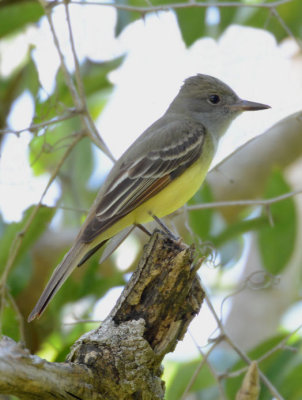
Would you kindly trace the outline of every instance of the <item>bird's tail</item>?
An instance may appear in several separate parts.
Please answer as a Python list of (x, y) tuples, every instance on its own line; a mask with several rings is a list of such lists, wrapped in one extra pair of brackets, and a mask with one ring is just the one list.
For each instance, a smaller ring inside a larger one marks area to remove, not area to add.
[(63, 259), (61, 263), (57, 266), (52, 275), (48, 283), (39, 299), (34, 308), (30, 314), (28, 318), (28, 322), (30, 322), (36, 318), (41, 316), (50, 301), (72, 272), (78, 265), (87, 252), (87, 244), (76, 241), (76, 242), (68, 252)]

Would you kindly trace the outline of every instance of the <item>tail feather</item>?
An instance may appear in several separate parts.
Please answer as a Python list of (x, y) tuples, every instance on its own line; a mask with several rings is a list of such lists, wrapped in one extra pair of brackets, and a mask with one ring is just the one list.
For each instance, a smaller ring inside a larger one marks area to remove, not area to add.
[(48, 283), (39, 299), (34, 308), (30, 314), (28, 318), (28, 322), (40, 317), (50, 301), (72, 272), (78, 265), (81, 260), (87, 252), (87, 244), (78, 242), (77, 241), (65, 256), (60, 264), (56, 268), (53, 273)]

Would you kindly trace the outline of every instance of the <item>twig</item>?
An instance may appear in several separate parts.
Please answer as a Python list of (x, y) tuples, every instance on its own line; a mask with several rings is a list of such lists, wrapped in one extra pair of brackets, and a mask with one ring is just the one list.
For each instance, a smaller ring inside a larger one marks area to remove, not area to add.
[[(235, 344), (225, 331), (223, 325), (214, 308), (208, 296), (206, 290), (205, 292), (205, 301), (206, 301), (209, 308), (216, 321), (219, 328), (222, 336), (225, 341), (232, 347), (242, 360), (246, 362), (249, 366), (251, 364), (252, 360)], [(270, 392), (276, 399), (280, 400), (284, 400), (284, 399), (275, 387), (269, 380), (262, 372), (259, 368), (259, 375), (264, 384), (266, 385)]]
[(274, 6), (271, 10), (272, 15), (276, 18), (286, 33), (295, 40), (301, 51), (302, 51), (302, 45), (301, 40), (300, 40), (296, 37), (295, 36), (291, 30), (284, 21)]
[(75, 108), (71, 109), (68, 109), (68, 111), (65, 115), (59, 116), (47, 121), (41, 123), (33, 124), (32, 124), (28, 127), (17, 130), (9, 129), (11, 128), (1, 129), (0, 131), (0, 135), (8, 134), (9, 133), (16, 134), (17, 136), (21, 133), (27, 131), (34, 131), (45, 128), (47, 127), (66, 120), (75, 117), (81, 113), (82, 111)]
[(186, 400), (189, 393), (193, 385), (196, 380), (198, 375), (205, 364), (208, 364), (210, 370), (217, 382), (221, 397), (222, 400), (225, 399), (225, 395), (223, 389), (221, 385), (221, 380), (219, 376), (218, 376), (212, 366), (208, 361), (208, 359), (211, 353), (220, 342), (217, 339), (212, 346), (206, 354), (202, 352), (202, 351), (196, 342), (194, 337), (190, 334), (191, 337), (195, 345), (199, 352), (202, 357), (201, 361), (194, 372), (192, 376), (190, 381), (184, 391), (180, 400)]
[(75, 76), (77, 85), (80, 95), (82, 102), (85, 101), (85, 94), (84, 87), (80, 72), (80, 67), (78, 59), (76, 52), (75, 46), (72, 29), (69, 10), (68, 4), (68, 0), (65, 0), (64, 3), (67, 22), (70, 43), (73, 57), (75, 68)]
[(284, 349), (286, 342), (296, 333), (302, 328), (302, 324), (300, 324), (295, 330), (291, 332), (275, 346), (270, 350), (266, 352), (263, 356), (256, 360), (259, 363), (272, 355), (272, 354), (281, 349)]
[[(241, 283), (238, 288), (228, 295), (224, 297), (221, 303), (220, 307), (220, 311), (221, 317), (223, 314), (223, 308), (226, 302), (230, 299), (234, 297), (248, 288), (252, 290), (261, 290), (276, 286), (279, 282), (279, 277), (267, 272), (263, 270), (258, 270), (249, 274)], [(258, 278), (258, 283), (257, 281), (254, 283), (253, 279)], [(259, 277), (262, 277), (262, 280), (260, 281)]]
[(60, 59), (61, 67), (62, 70), (64, 75), (65, 81), (77, 108), (81, 109), (83, 105), (80, 98), (79, 97), (75, 86), (71, 76), (68, 70), (65, 62), (65, 58), (60, 46), (59, 42), (53, 23), (51, 14), (51, 10), (48, 6), (48, 3), (44, 0), (39, 0), (45, 12), (50, 28), (53, 37), (54, 43), (58, 53)]
[(80, 66), (76, 52), (75, 44), (73, 34), (71, 23), (69, 8), (68, 4), (70, 0), (65, 0), (64, 3), (68, 29), (71, 48), (72, 53), (75, 67), (75, 77), (80, 98), (82, 102), (86, 119), (86, 124), (90, 127), (89, 131), (91, 131), (96, 138), (101, 141), (101, 149), (110, 157), (112, 161), (116, 161), (108, 148), (105, 143), (100, 136), (88, 110), (83, 82), (80, 71)]
[[(275, 17), (288, 35), (293, 38), (302, 50), (302, 43), (293, 33), (281, 17), (276, 8), (283, 5), (293, 2), (295, 0), (281, 0), (268, 3), (263, 3), (227, 2), (198, 2), (195, 0), (189, 0), (188, 2), (157, 5), (155, 6), (150, 5), (146, 6), (134, 6), (122, 4), (103, 2), (82, 1), (72, 0), (69, 3), (76, 5), (94, 5), (114, 7), (115, 9), (132, 12), (138, 12), (144, 15), (151, 12), (177, 10), (175, 9), (200, 8), (214, 7), (221, 8), (261, 8), (270, 10), (271, 14)], [(57, 1), (55, 5), (59, 5), (63, 3)]]
[(233, 378), (235, 378), (243, 374), (248, 370), (248, 366), (243, 367), (235, 371), (229, 372), (227, 372), (220, 374), (220, 379)]
[(242, 200), (226, 201), (207, 203), (197, 205), (187, 206), (186, 207), (187, 210), (190, 211), (205, 209), (218, 208), (222, 207), (243, 206), (266, 206), (282, 201), (300, 194), (302, 194), (302, 189), (289, 192), (282, 195), (267, 199), (253, 200)]
[[(76, 108), (82, 110), (81, 116), (82, 122), (91, 140), (113, 161), (115, 160), (109, 149), (98, 133), (90, 116), (87, 107), (85, 96), (81, 96), (78, 94), (76, 86), (75, 86), (71, 75), (68, 70), (65, 62), (65, 58), (60, 46), (58, 38), (54, 26), (51, 13), (51, 7), (48, 7), (48, 3), (44, 0), (39, 0), (44, 9), (50, 28), (53, 38), (55, 46), (59, 55), (60, 63), (62, 69), (66, 84), (69, 90), (75, 104)], [(77, 55), (73, 52), (74, 58)], [(72, 46), (72, 52), (74, 49)]]
[[(166, 4), (155, 6), (146, 7), (140, 6), (131, 6), (120, 4), (104, 2), (81, 1), (71, 0), (70, 3), (77, 5), (92, 5), (107, 6), (112, 7), (119, 10), (130, 11), (135, 11), (144, 14), (150, 12), (163, 11), (167, 11), (173, 9), (192, 8), (190, 7), (203, 8), (211, 7), (224, 8), (244, 8), (259, 8), (272, 9), (281, 5), (289, 3), (294, 0), (281, 0), (270, 3), (249, 3), (227, 2), (196, 2), (196, 0), (193, 0), (189, 2), (179, 3)], [(56, 5), (62, 4), (62, 2), (57, 2)]]

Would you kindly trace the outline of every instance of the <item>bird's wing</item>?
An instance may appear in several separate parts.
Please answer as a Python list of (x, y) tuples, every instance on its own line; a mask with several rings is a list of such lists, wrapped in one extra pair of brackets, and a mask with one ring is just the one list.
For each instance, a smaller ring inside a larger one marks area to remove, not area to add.
[(205, 128), (200, 124), (193, 124), (177, 134), (175, 140), (171, 143), (164, 145), (160, 148), (150, 151), (144, 155), (124, 164), (120, 169), (120, 173), (116, 175), (107, 187), (95, 209), (95, 213), (89, 221), (81, 233), (80, 240), (86, 243), (90, 242), (120, 219), (162, 190), (172, 181), (179, 176), (201, 156), (205, 135)]

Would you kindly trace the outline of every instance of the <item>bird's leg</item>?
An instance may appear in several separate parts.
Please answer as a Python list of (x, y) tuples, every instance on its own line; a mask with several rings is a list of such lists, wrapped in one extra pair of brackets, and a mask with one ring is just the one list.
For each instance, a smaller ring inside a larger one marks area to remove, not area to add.
[(179, 241), (179, 238), (174, 235), (170, 230), (164, 223), (162, 220), (152, 213), (150, 211), (150, 214), (152, 217), (159, 225), (163, 230), (163, 231), (169, 235), (171, 239), (175, 241)]
[(143, 232), (149, 236), (151, 236), (151, 232), (145, 228), (142, 224), (133, 224)]

